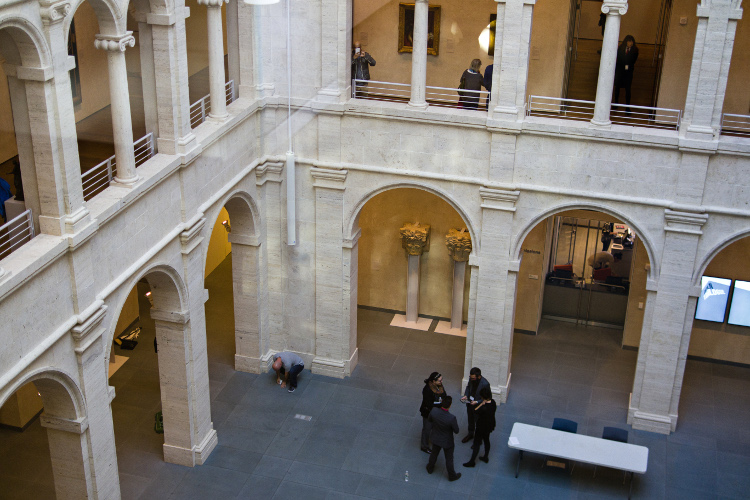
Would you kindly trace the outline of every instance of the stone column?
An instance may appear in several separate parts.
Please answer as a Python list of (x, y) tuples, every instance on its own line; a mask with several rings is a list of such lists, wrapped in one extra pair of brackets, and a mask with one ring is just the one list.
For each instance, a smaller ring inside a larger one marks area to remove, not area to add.
[(350, 331), (345, 327), (350, 323), (344, 314), (349, 312), (349, 305), (344, 295), (344, 260), (342, 248), (344, 204), (344, 194), (347, 171), (312, 167), (311, 171), (315, 198), (315, 221), (316, 225), (315, 238), (315, 357), (312, 364), (312, 372), (342, 378), (351, 373), (351, 355), (356, 347), (351, 345)]
[(479, 188), (482, 201), (482, 228), (480, 252), (476, 261), (469, 264), (476, 268), (472, 274), (472, 285), (476, 277), (476, 298), (472, 300), (470, 315), (470, 326), (467, 337), (465, 376), (464, 384), (468, 381), (468, 369), (474, 366), (480, 367), (484, 377), (490, 381), (493, 392), (501, 402), (506, 402), (510, 383), (510, 358), (512, 345), (515, 290), (520, 261), (511, 259), (510, 250), (513, 217), (520, 192), (485, 188)]
[[(153, 50), (151, 56), (154, 66), (159, 69), (154, 76), (157, 127), (158, 133), (156, 140), (159, 152), (164, 154), (183, 155), (186, 162), (195, 153), (198, 145), (190, 124), (187, 54), (186, 45), (185, 20), (189, 15), (189, 8), (183, 6), (183, 1), (178, 1), (173, 12), (166, 14), (148, 13), (147, 18), (147, 25), (151, 34)], [(223, 74), (223, 56), (222, 58), (222, 76)]]
[(601, 10), (607, 16), (602, 46), (594, 113), (591, 123), (596, 126), (607, 127), (611, 124), (610, 119), (610, 110), (611, 106), (620, 28), (620, 17), (628, 11), (628, 4), (626, 0), (604, 0)]
[[(86, 403), (86, 421), (79, 421), (67, 435), (58, 434), (54, 437), (50, 435), (51, 445), (54, 438), (72, 452), (77, 452), (78, 446), (85, 446), (84, 455), (91, 477), (89, 489), (95, 491), (91, 498), (120, 498), (119, 480), (111, 406), (114, 390), (108, 386), (108, 364), (105, 360), (109, 349), (102, 323), (107, 311), (106, 305), (98, 308), (90, 309), (79, 314), (79, 323), (71, 329), (78, 368), (78, 375), (81, 391)], [(63, 453), (58, 458), (68, 480), (78, 482), (86, 467), (76, 470), (69, 470), (70, 459)], [(60, 422), (55, 423), (50, 420), (46, 423), (60, 432), (64, 432)], [(85, 436), (88, 442), (81, 442)], [(56, 490), (59, 491), (56, 477)], [(88, 429), (84, 428), (88, 421)], [(81, 435), (86, 430), (86, 436)]]
[(406, 323), (417, 323), (418, 319), (419, 299), (420, 265), (421, 256), (423, 252), (429, 250), (429, 245), (430, 225), (416, 223), (406, 223), (399, 229), (402, 240), (402, 247), (406, 252), (408, 261), (407, 274), (407, 290)]
[(157, 108), (157, 91), (154, 58), (154, 50), (152, 29), (151, 25), (147, 23), (147, 12), (135, 12), (133, 16), (138, 23), (139, 35), (138, 43), (139, 47), (142, 93), (144, 112), (144, 118), (146, 133), (152, 133), (155, 142), (159, 136)]
[(737, 23), (742, 16), (741, 2), (734, 0), (704, 0), (697, 8), (698, 23), (693, 54), (684, 114), (680, 129), (680, 135), (689, 139), (713, 141), (718, 139), (721, 126), (721, 119), (729, 69), (733, 48)]
[(446, 236), (446, 244), (449, 254), (454, 262), (453, 285), (452, 298), (451, 321), (450, 323), (451, 329), (461, 329), (463, 324), (463, 314), (464, 292), (466, 265), (472, 250), (472, 245), (470, 235), (466, 229), (451, 229)]
[(703, 226), (709, 217), (705, 214), (678, 212), (667, 209), (665, 213), (665, 243), (660, 265), (659, 276), (648, 280), (647, 285), (648, 293), (632, 395), (628, 412), (628, 423), (637, 429), (668, 434), (676, 428), (679, 399), (693, 318), (696, 297), (701, 290), (693, 285), (692, 273)]
[(495, 0), (498, 2), (496, 28), (493, 76), (490, 107), (494, 119), (502, 119), (514, 121), (523, 119), (525, 110), (526, 93), (528, 74), (529, 51), (533, 9), (536, 0)]
[[(66, 499), (97, 498), (94, 491), (94, 482), (92, 478), (89, 459), (88, 441), (86, 435), (88, 428), (88, 421), (85, 416), (74, 420), (59, 417), (43, 412), (40, 418), (40, 425), (46, 429), (49, 446), (56, 495), (56, 499)], [(119, 488), (117, 489), (117, 496), (112, 498), (119, 498)]]
[(260, 243), (257, 236), (237, 235), (230, 233), (228, 239), (232, 246), (232, 270), (236, 349), (235, 360), (235, 370), (252, 373), (264, 373), (267, 369), (261, 361), (261, 356), (266, 352), (262, 350), (262, 344), (267, 342), (261, 342), (261, 333), (259, 311), (259, 268), (258, 264)]
[(226, 109), (226, 98), (224, 68), (223, 34), (221, 8), (228, 0), (198, 0), (198, 3), (207, 7), (208, 41), (209, 76), (210, 98), (211, 111), (209, 117), (217, 121), (224, 121), (228, 116)]
[(95, 47), (106, 51), (108, 61), (110, 96), (116, 167), (117, 173), (114, 181), (123, 186), (132, 186), (138, 179), (135, 169), (134, 144), (125, 57), (124, 53), (127, 47), (133, 47), (136, 43), (131, 31), (129, 31), (122, 35), (96, 35)]
[(349, 5), (346, 0), (321, 0), (321, 20), (320, 33), (322, 50), (321, 55), (321, 82), (317, 100), (322, 101), (336, 103), (345, 101), (351, 94), (351, 81), (348, 76), (351, 66), (348, 56), (351, 47), (352, 17)]
[(427, 105), (425, 97), (428, 35), (428, 22), (429, 4), (428, 0), (415, 0), (415, 6), (413, 36), (411, 87), (411, 97), (409, 103), (410, 106), (425, 109)]

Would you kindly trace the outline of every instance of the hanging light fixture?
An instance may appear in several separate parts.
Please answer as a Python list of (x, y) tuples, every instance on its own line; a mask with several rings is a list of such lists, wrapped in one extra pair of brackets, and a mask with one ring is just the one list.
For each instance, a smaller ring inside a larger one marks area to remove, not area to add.
[(245, 4), (252, 5), (269, 5), (279, 3), (280, 0), (243, 0)]

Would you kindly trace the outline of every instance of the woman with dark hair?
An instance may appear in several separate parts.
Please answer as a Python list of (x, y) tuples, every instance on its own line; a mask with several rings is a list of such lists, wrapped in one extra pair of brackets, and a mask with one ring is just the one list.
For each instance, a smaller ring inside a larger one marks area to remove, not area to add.
[(423, 427), (421, 435), (421, 450), (426, 453), (431, 453), (430, 438), (431, 425), (427, 418), (431, 410), (435, 407), (439, 407), (446, 395), (442, 382), (442, 375), (438, 372), (432, 372), (428, 378), (424, 380), (425, 384), (422, 391), (423, 400), (419, 410), (423, 420)]
[(474, 411), (477, 412), (476, 426), (472, 448), (472, 454), (471, 458), (468, 462), (463, 464), (464, 467), (474, 467), (481, 443), (484, 442), (484, 456), (478, 458), (487, 464), (489, 459), (490, 441), (489, 437), (496, 427), (495, 414), (497, 406), (495, 401), (492, 398), (492, 393), (490, 387), (483, 387), (480, 391), (482, 402), (475, 407)]
[(627, 35), (618, 49), (616, 62), (614, 88), (614, 103), (619, 103), (619, 98), (620, 88), (625, 88), (625, 102), (628, 106), (631, 101), (631, 87), (633, 76), (634, 66), (639, 54), (633, 35)]
[(470, 68), (464, 71), (461, 78), (459, 86), (459, 105), (464, 108), (471, 109), (477, 109), (479, 100), (479, 92), (484, 84), (484, 79), (480, 72), (481, 64), (481, 59), (474, 59), (471, 63)]

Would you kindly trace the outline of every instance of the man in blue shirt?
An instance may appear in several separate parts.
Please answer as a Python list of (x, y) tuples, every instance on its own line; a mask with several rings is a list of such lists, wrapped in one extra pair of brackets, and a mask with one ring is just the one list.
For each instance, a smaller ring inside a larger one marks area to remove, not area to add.
[(277, 376), (277, 381), (284, 389), (289, 384), (288, 392), (294, 392), (297, 386), (297, 376), (304, 368), (304, 362), (298, 355), (292, 352), (281, 352), (274, 355), (274, 361), (272, 366)]

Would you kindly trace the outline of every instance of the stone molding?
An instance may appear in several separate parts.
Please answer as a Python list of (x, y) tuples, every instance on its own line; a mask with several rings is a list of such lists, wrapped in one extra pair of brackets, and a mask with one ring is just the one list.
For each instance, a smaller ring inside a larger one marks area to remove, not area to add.
[(345, 190), (344, 185), (348, 172), (347, 170), (341, 170), (315, 167), (311, 167), (310, 173), (313, 178), (313, 186), (316, 188), (324, 188), (328, 189)]
[(236, 244), (244, 246), (259, 247), (261, 244), (257, 235), (243, 235), (228, 233), (228, 240), (232, 245)]
[(98, 337), (98, 335), (91, 335), (100, 327), (108, 308), (106, 305), (102, 304), (90, 311), (86, 311), (78, 317), (76, 325), (72, 327), (70, 331), (75, 343), (75, 352), (79, 354), (83, 353)]
[(86, 415), (75, 420), (65, 419), (65, 418), (49, 415), (45, 412), (40, 415), (40, 423), (42, 427), (75, 434), (83, 434), (88, 428), (88, 423)]
[[(526, 5), (535, 5), (536, 1), (537, 0), (520, 0), (521, 4)], [(502, 3), (506, 3), (506, 4), (513, 1), (514, 0), (495, 0), (497, 4)]]
[(54, 69), (50, 66), (36, 68), (34, 67), (17, 66), (15, 70), (15, 75), (8, 75), (10, 76), (14, 76), (19, 80), (43, 82), (51, 80), (54, 76)]
[(180, 233), (181, 253), (184, 255), (190, 254), (204, 239), (200, 236), (206, 220), (203, 216), (193, 221), (187, 223), (191, 225)]
[(515, 205), (520, 197), (520, 191), (515, 191), (481, 187), (480, 186), (479, 193), (482, 199), (481, 208), (493, 209), (512, 212), (516, 211)]
[(608, 15), (618, 15), (622, 16), (626, 14), (628, 10), (628, 4), (626, 0), (605, 0), (601, 8), (601, 12)]
[(739, 20), (742, 18), (743, 10), (740, 6), (740, 1), (732, 1), (730, 6), (723, 2), (717, 4), (716, 0), (710, 1), (702, 0), (700, 4), (697, 7), (697, 17), (702, 18), (708, 18), (713, 17), (717, 14), (725, 12), (729, 20)]
[(95, 40), (94, 44), (97, 49), (104, 50), (110, 52), (116, 52), (124, 53), (127, 47), (135, 47), (135, 39), (131, 31), (127, 31), (125, 34), (119, 35), (105, 35), (99, 34), (95, 35)]
[(361, 229), (360, 227), (351, 238), (344, 238), (342, 244), (343, 248), (350, 249), (355, 248), (353, 247), (357, 245), (358, 241), (361, 236)]
[(665, 223), (664, 230), (667, 232), (674, 232), (698, 235), (702, 235), (702, 226), (708, 221), (708, 214), (702, 213), (696, 213), (675, 211), (670, 209), (665, 209)]
[(446, 247), (451, 258), (456, 262), (468, 262), (473, 247), (470, 234), (466, 228), (459, 229), (451, 228), (445, 238)]
[(150, 313), (151, 318), (155, 321), (184, 325), (188, 323), (190, 318), (190, 314), (189, 311), (167, 311), (154, 308), (151, 308)]
[(71, 12), (71, 2), (68, 0), (63, 0), (58, 2), (46, 4), (42, 4), (40, 7), (40, 15), (44, 25), (49, 25), (57, 23), (63, 20)]
[(261, 186), (267, 182), (282, 183), (283, 162), (267, 162), (256, 167), (256, 185)]

